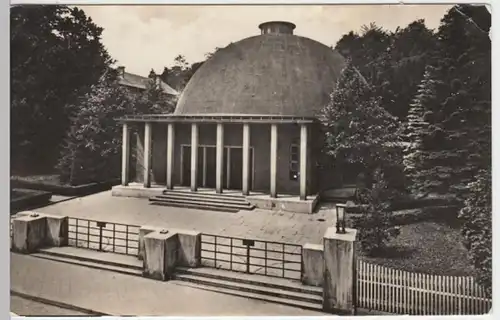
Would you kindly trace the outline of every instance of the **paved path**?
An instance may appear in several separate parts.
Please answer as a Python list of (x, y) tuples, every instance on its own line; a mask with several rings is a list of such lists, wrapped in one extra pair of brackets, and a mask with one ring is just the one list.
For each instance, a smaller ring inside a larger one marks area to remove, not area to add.
[(18, 315), (27, 316), (45, 316), (87, 316), (87, 314), (80, 312), (38, 302), (13, 295), (11, 295), (10, 300), (10, 310)]
[(143, 199), (119, 197), (113, 197), (110, 190), (101, 193), (62, 202), (35, 210), (44, 213), (58, 214), (67, 216), (138, 225), (149, 225), (196, 230), (201, 232), (252, 238), (301, 244), (310, 243), (322, 243), (323, 236), (327, 228), (335, 224), (335, 213), (333, 209), (324, 209), (313, 215), (278, 212), (256, 209), (252, 211), (241, 211), (237, 213), (233, 213), (166, 207), (150, 205), (147, 199)]
[[(275, 315), (302, 316), (317, 316), (326, 314), (286, 306), (212, 292), (185, 286), (171, 282), (162, 282), (100, 270), (96, 270), (74, 265), (50, 261), (30, 256), (11, 253), (11, 290), (33, 296), (37, 296), (86, 309), (108, 314), (119, 315), (150, 316), (222, 316), (226, 315), (241, 316), (271, 316)], [(21, 313), (25, 309), (19, 308)], [(24, 311), (29, 313), (37, 311)]]

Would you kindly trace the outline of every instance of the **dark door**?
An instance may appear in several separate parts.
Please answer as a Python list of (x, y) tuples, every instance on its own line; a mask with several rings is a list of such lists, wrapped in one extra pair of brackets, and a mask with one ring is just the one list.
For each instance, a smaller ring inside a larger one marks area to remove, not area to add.
[(216, 186), (216, 148), (214, 147), (206, 147), (206, 187), (209, 188), (215, 188)]
[(230, 152), (230, 183), (229, 188), (235, 190), (241, 190), (242, 188), (242, 148), (232, 148)]
[(203, 173), (204, 167), (204, 157), (203, 153), (204, 151), (204, 147), (198, 147), (198, 152), (197, 175), (197, 186), (200, 187), (204, 187), (203, 182), (203, 177), (204, 171)]
[(190, 186), (191, 178), (191, 150), (190, 146), (183, 146), (182, 175), (183, 179), (182, 184), (184, 186)]

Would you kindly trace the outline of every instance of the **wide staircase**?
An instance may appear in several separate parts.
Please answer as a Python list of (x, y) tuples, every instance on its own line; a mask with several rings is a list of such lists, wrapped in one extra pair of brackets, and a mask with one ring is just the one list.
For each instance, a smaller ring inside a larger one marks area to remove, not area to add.
[(164, 190), (162, 195), (154, 196), (149, 199), (151, 204), (156, 205), (185, 208), (231, 212), (237, 212), (241, 210), (253, 210), (254, 206), (246, 200), (246, 199), (243, 195), (231, 194), (218, 194), (214, 192), (194, 192), (187, 190)]
[(205, 290), (274, 303), (275, 303), (317, 311), (322, 311), (323, 292), (321, 287), (307, 286), (296, 281), (253, 274), (248, 274), (211, 268), (177, 268), (173, 281), (177, 281), (182, 284)]

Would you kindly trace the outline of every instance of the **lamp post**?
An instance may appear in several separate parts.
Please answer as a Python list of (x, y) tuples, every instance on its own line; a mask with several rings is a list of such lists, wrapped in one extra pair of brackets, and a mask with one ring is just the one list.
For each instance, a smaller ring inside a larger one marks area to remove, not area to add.
[(345, 212), (346, 204), (340, 203), (341, 204), (336, 204), (336, 217), (337, 221), (336, 222), (336, 232), (339, 233), (343, 234), (346, 232), (345, 229)]

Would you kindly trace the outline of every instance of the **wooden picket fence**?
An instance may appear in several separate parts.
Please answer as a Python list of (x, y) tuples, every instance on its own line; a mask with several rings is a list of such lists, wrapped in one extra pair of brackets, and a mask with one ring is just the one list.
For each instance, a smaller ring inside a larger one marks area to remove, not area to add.
[(357, 264), (357, 284), (356, 291), (358, 307), (373, 310), (398, 314), (423, 315), (475, 315), (489, 313), (492, 302), (482, 287), (475, 283), (472, 277), (446, 276), (431, 275), (404, 271), (369, 263), (358, 259)]

